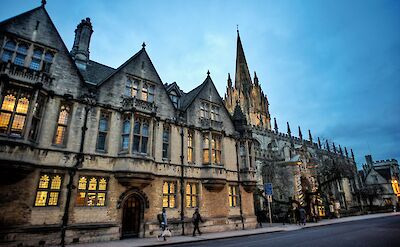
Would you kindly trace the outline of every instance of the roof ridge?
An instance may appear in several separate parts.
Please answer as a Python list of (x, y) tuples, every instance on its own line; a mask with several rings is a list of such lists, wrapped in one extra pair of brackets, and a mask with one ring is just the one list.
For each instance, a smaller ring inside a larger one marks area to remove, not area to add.
[(93, 62), (100, 65), (107, 67), (111, 69), (115, 69), (113, 70), (117, 69), (110, 66), (96, 61), (89, 59), (90, 62)]

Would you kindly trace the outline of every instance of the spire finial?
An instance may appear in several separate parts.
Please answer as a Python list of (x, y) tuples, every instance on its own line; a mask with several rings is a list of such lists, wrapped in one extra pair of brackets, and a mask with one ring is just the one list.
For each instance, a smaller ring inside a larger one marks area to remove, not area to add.
[(142, 48), (145, 49), (146, 45), (144, 41), (142, 44)]
[(41, 0), (41, 6), (44, 7), (46, 5), (47, 1), (45, 0)]
[(290, 127), (288, 121), (287, 123), (287, 132), (289, 136), (290, 138), (291, 136), (291, 132)]
[(208, 69), (207, 74), (208, 78), (210, 75), (210, 71)]
[(320, 150), (321, 148), (321, 144), (320, 137), (318, 137), (318, 144)]
[(239, 35), (239, 28), (238, 27), (239, 25), (237, 23), (237, 32)]
[(301, 129), (299, 125), (298, 127), (299, 137), (301, 141), (303, 139)]
[(311, 144), (313, 144), (313, 140), (312, 135), (310, 130), (308, 130), (309, 138), (309, 142), (310, 140)]

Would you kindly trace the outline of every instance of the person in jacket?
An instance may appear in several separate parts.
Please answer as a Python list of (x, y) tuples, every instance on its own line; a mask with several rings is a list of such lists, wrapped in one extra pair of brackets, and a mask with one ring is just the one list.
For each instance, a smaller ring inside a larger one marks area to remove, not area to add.
[(203, 221), (199, 212), (199, 210), (200, 209), (196, 208), (194, 214), (193, 212), (192, 221), (194, 226), (193, 235), (194, 236), (196, 236), (196, 229), (198, 232), (200, 236), (201, 234), (201, 233), (199, 229), (199, 222), (203, 222)]
[(162, 211), (162, 213), (158, 215), (157, 216), (160, 226), (160, 233), (157, 237), (158, 240), (161, 237), (163, 237), (163, 240), (166, 241), (166, 236), (163, 234), (167, 227), (167, 216), (165, 208), (163, 208)]

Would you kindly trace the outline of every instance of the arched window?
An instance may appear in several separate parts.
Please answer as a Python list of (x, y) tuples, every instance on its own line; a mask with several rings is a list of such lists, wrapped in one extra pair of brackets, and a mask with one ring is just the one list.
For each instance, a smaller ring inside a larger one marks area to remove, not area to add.
[(122, 138), (121, 149), (123, 151), (127, 151), (129, 147), (129, 141), (131, 125), (130, 124), (130, 114), (129, 116), (128, 114), (124, 116), (124, 119), (122, 129), (122, 135), (121, 140)]
[(100, 117), (98, 131), (97, 150), (102, 151), (106, 151), (107, 138), (109, 129), (109, 125), (110, 113), (106, 112), (102, 112)]
[(54, 144), (59, 145), (66, 145), (66, 135), (69, 121), (70, 111), (70, 106), (64, 103), (62, 103), (60, 109), (59, 117), (58, 119), (58, 123), (54, 140)]
[(56, 206), (58, 205), (59, 197), (61, 189), (62, 177), (59, 175), (42, 174), (39, 179), (35, 202), (34, 206), (42, 207), (45, 206)]
[(147, 154), (147, 149), (149, 134), (149, 124), (147, 120), (146, 119), (136, 118), (134, 124), (134, 130), (133, 143), (132, 148), (133, 152)]

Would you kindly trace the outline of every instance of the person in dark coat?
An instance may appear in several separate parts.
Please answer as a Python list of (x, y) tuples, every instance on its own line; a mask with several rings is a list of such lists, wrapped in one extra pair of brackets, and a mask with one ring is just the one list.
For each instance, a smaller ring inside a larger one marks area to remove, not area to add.
[(306, 225), (306, 212), (304, 208), (302, 206), (299, 210), (299, 214), (300, 224), (305, 225)]
[(198, 208), (196, 208), (194, 214), (193, 212), (192, 221), (194, 226), (193, 235), (194, 236), (196, 236), (196, 229), (198, 232), (200, 236), (201, 234), (201, 233), (199, 229), (199, 222), (205, 222), (202, 219)]
[(300, 212), (299, 207), (296, 207), (295, 210), (295, 216), (296, 224), (300, 224), (299, 225), (301, 224), (300, 217)]

